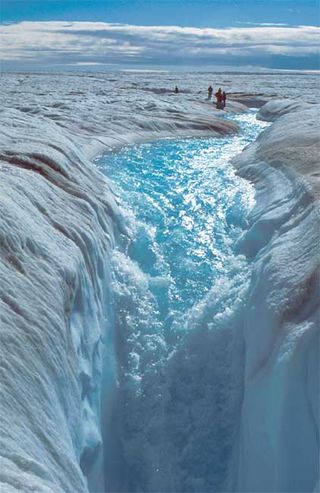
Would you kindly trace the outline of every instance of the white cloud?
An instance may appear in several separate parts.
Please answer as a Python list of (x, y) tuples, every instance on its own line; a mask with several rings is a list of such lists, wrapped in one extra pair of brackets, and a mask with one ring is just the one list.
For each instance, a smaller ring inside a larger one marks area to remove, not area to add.
[(14, 63), (23, 62), (32, 65), (69, 64), (104, 64), (113, 63), (122, 64), (135, 62), (140, 63), (170, 64), (178, 60), (187, 64), (201, 60), (204, 64), (219, 60), (226, 64), (230, 58), (238, 57), (241, 65), (241, 58), (250, 58), (258, 62), (262, 58), (281, 55), (299, 57), (317, 54), (320, 38), (320, 28), (312, 26), (293, 26), (261, 24), (256, 26), (236, 27), (222, 29), (168, 26), (141, 26), (95, 22), (62, 22), (58, 21), (42, 22), (25, 22), (1, 26), (2, 59)]
[(270, 23), (266, 22), (262, 23), (254, 22), (237, 22), (237, 24), (245, 25), (258, 26), (264, 26), (275, 27), (279, 26), (284, 27), (288, 27), (290, 26), (286, 23)]

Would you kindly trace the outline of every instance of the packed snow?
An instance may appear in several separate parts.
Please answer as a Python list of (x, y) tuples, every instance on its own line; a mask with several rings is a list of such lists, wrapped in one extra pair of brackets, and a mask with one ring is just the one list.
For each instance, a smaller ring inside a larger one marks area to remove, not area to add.
[[(206, 98), (205, 82), (209, 76), (177, 76), (171, 74), (143, 75), (129, 74), (55, 75), (2, 74), (0, 81), (4, 102), (0, 115), (0, 199), (0, 224), (1, 410), (1, 455), (0, 478), (1, 492), (77, 493), (104, 490), (101, 424), (109, 419), (101, 414), (101, 398), (106, 412), (118, 384), (112, 280), (114, 249), (122, 237), (129, 234), (113, 184), (105, 178), (91, 161), (93, 156), (124, 145), (167, 137), (218, 137), (237, 134), (238, 126), (230, 119), (223, 119)], [(252, 265), (252, 274), (237, 303), (205, 323), (214, 327), (220, 319), (219, 330), (206, 333), (207, 358), (193, 339), (188, 343), (194, 355), (189, 365), (185, 350), (171, 360), (168, 371), (179, 369), (191, 379), (196, 366), (212, 357), (210, 368), (201, 368), (204, 378), (203, 398), (210, 416), (221, 421), (220, 433), (229, 433), (231, 421), (238, 424), (227, 437), (228, 461), (223, 463), (223, 451), (212, 459), (212, 470), (201, 470), (202, 436), (193, 435), (199, 454), (193, 454), (194, 466), (191, 479), (184, 482), (188, 491), (203, 492), (203, 476), (212, 477), (212, 491), (316, 491), (319, 486), (319, 192), (319, 105), (270, 101), (260, 111), (260, 118), (275, 122), (234, 160), (237, 173), (255, 186), (255, 205), (248, 217), (248, 223), (236, 246), (238, 253), (247, 257)], [(258, 107), (275, 95), (273, 90), (257, 96), (259, 86), (272, 80), (263, 74), (259, 81), (251, 76), (225, 74), (224, 78), (237, 94), (229, 105), (229, 111), (244, 112), (246, 102)], [(224, 394), (218, 379), (227, 370), (234, 392), (230, 411), (223, 408)], [(306, 103), (315, 102), (315, 78), (304, 79), (308, 95)], [(282, 75), (287, 82), (286, 95), (295, 98), (299, 95), (295, 81)], [(200, 317), (195, 313), (195, 325), (201, 325), (209, 313), (204, 299)], [(225, 297), (232, 299), (238, 283), (225, 284)], [(185, 91), (176, 96), (170, 89), (178, 82)], [(206, 430), (205, 444), (220, 438)], [(215, 391), (220, 395), (211, 410), (208, 404)], [(202, 405), (189, 411), (198, 414), (201, 432)], [(170, 422), (179, 431), (185, 423)], [(171, 451), (171, 443), (166, 443), (163, 451)]]

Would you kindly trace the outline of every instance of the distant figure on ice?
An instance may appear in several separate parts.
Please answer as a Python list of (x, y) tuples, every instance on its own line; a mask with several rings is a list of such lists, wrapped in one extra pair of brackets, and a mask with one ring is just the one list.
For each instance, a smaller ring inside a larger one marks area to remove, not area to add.
[(223, 97), (221, 88), (220, 87), (216, 93), (215, 92), (216, 102), (216, 108), (219, 109), (223, 109)]
[(223, 108), (225, 108), (226, 104), (227, 95), (225, 91), (224, 90), (222, 96), (223, 104)]
[(175, 89), (174, 91), (177, 95), (179, 93), (179, 89), (178, 86), (175, 86)]
[(208, 87), (208, 100), (211, 100), (213, 91), (213, 89), (211, 85)]

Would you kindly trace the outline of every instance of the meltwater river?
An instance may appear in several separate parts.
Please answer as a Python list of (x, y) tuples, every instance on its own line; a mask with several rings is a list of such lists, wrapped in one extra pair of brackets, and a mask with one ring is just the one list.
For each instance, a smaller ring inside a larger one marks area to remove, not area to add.
[(242, 396), (241, 363), (243, 359), (241, 341), (241, 311), (245, 302), (246, 287), (250, 274), (250, 264), (245, 257), (236, 254), (236, 243), (246, 225), (246, 218), (254, 203), (254, 190), (251, 184), (236, 175), (229, 160), (256, 138), (267, 124), (256, 120), (254, 111), (229, 117), (237, 122), (241, 129), (239, 135), (220, 138), (164, 140), (125, 148), (118, 152), (108, 154), (99, 160), (98, 166), (113, 182), (120, 200), (128, 234), (121, 237), (113, 258), (113, 297), (118, 386), (105, 414), (104, 433), (106, 491), (185, 491), (216, 491), (231, 488), (230, 470), (233, 466), (234, 444)]

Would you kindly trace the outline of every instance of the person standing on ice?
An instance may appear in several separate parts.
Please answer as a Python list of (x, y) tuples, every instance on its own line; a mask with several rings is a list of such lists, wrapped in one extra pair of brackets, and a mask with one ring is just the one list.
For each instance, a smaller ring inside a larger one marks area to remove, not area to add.
[(175, 89), (174, 91), (177, 95), (179, 93), (179, 89), (178, 86), (175, 86)]
[(225, 108), (226, 104), (226, 102), (227, 96), (225, 91), (224, 90), (222, 94), (223, 108)]
[(223, 109), (223, 97), (221, 88), (220, 87), (216, 93), (215, 92), (216, 102), (216, 108), (219, 109)]
[(211, 85), (208, 87), (208, 100), (211, 100), (213, 91), (213, 89)]

